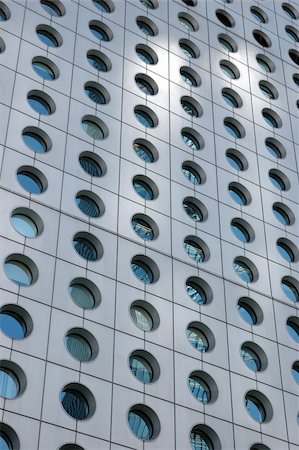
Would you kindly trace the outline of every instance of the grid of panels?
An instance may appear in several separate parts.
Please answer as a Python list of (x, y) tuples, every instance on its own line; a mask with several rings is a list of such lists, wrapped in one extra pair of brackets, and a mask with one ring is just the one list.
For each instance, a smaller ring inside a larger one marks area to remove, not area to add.
[[(7, 87), (0, 100), (3, 119), (1, 182), (2, 207), (1, 240), (3, 268), (1, 273), (3, 332), (2, 362), (3, 440), (8, 439), (12, 448), (65, 448), (64, 444), (76, 442), (78, 448), (142, 448), (146, 440), (152, 448), (296, 448), (296, 403), (298, 368), (296, 349), (298, 285), (298, 181), (296, 177), (297, 120), (296, 85), (297, 76), (296, 5), (270, 1), (243, 3), (168, 1), (84, 2), (66, 2), (30, 2), (0, 3), (2, 23), (1, 83)], [(251, 33), (258, 28), (272, 41), (269, 49)]]

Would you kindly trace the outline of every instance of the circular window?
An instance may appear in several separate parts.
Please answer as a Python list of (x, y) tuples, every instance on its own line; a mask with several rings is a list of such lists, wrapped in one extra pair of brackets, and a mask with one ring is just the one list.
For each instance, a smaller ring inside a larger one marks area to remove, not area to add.
[(135, 77), (135, 81), (137, 85), (142, 92), (147, 95), (156, 95), (158, 92), (158, 87), (156, 83), (152, 78), (147, 75), (143, 74), (137, 74)]
[(143, 441), (148, 441), (156, 438), (160, 431), (160, 425), (159, 420), (153, 410), (142, 404), (132, 406), (128, 413), (128, 424), (133, 434), (138, 438)]
[(289, 26), (286, 26), (285, 29), (287, 34), (293, 42), (299, 43), (299, 34), (298, 30), (293, 27)]
[(222, 60), (220, 62), (220, 67), (222, 71), (228, 78), (232, 79), (236, 79), (240, 78), (240, 73), (236, 66), (232, 63), (230, 61)]
[(61, 1), (59, 0), (55, 0), (55, 2), (52, 0), (40, 0), (41, 5), (42, 5), (44, 10), (49, 14), (55, 17), (60, 17), (64, 15), (65, 13), (65, 8)]
[(42, 130), (38, 128), (34, 127), (27, 127), (23, 130), (22, 135), (23, 139), (25, 143), (28, 148), (36, 153), (42, 154), (47, 152), (51, 150), (52, 144), (50, 139), (48, 135)]
[(202, 109), (199, 103), (191, 97), (187, 96), (183, 96), (182, 98), (181, 96), (181, 104), (185, 112), (189, 115), (193, 117), (199, 117), (203, 114)]
[(60, 394), (60, 399), (62, 406), (67, 414), (77, 420), (84, 420), (92, 416), (95, 410), (95, 401), (93, 396), (90, 391), (86, 387), (81, 384), (71, 383), (63, 388)]
[(139, 29), (147, 36), (156, 36), (158, 33), (158, 29), (154, 22), (148, 18), (143, 16), (139, 16), (136, 18), (136, 22)]
[(57, 79), (59, 75), (59, 71), (57, 67), (53, 62), (46, 58), (41, 56), (38, 56), (33, 58), (32, 62), (32, 66), (35, 72), (42, 78), (46, 80), (52, 80)]
[(38, 215), (33, 211), (29, 209), (25, 208), (16, 208), (12, 213), (10, 221), (15, 230), (22, 235), (29, 238), (34, 238), (41, 234), (43, 230), (43, 225), (42, 221)]
[(149, 217), (147, 215), (141, 214), (135, 214), (132, 218), (131, 224), (136, 234), (141, 238), (145, 240), (149, 240), (150, 241), (156, 239), (158, 235), (158, 228), (154, 221)]
[[(16, 434), (12, 428), (2, 422), (0, 422), (0, 446), (1, 450), (20, 450), (20, 443), (18, 438)], [(0, 6), (0, 18), (1, 16), (1, 4)]]
[(149, 9), (156, 9), (158, 6), (158, 1), (156, 0), (139, 0), (142, 5)]
[(263, 32), (260, 30), (254, 30), (252, 33), (256, 41), (263, 47), (267, 48), (271, 47), (272, 43), (270, 38)]
[(242, 358), (247, 367), (254, 372), (257, 372), (263, 370), (267, 367), (267, 359), (265, 354), (261, 348), (256, 344), (252, 342), (246, 342), (241, 346), (240, 353)]
[(4, 266), (5, 273), (8, 278), (13, 282), (19, 286), (24, 287), (28, 287), (36, 281), (38, 277), (38, 271), (36, 266), (32, 260), (26, 256), (21, 254), (12, 254), (6, 258)]
[(263, 318), (263, 314), (261, 308), (252, 299), (244, 297), (243, 297), (238, 300), (237, 307), (237, 309), (240, 315), (245, 322), (250, 325), (256, 325), (262, 322)]
[(235, 41), (229, 36), (225, 34), (219, 34), (218, 36), (218, 40), (221, 45), (226, 51), (231, 52), (236, 52), (238, 51), (238, 47)]
[(299, 343), (299, 318), (295, 316), (294, 316), (287, 318), (287, 330), (289, 334), (295, 342)]
[(200, 278), (195, 277), (191, 277), (187, 279), (186, 284), (186, 289), (187, 293), (191, 299), (192, 300), (196, 303), (200, 305), (202, 305), (208, 303), (212, 300), (213, 296), (210, 286), (203, 280)]
[(98, 352), (98, 345), (95, 338), (91, 333), (86, 330), (82, 328), (74, 328), (69, 330), (65, 336), (64, 341), (66, 347), (69, 352), (73, 357), (81, 362), (85, 362), (93, 360), (97, 356)]
[[(29, 104), (33, 109), (35, 111), (39, 114), (44, 115), (49, 115), (54, 113), (56, 108), (55, 104), (51, 97), (45, 93), (41, 91), (35, 90), (29, 92), (27, 96)], [(44, 153), (44, 151), (40, 151), (40, 153)], [(24, 138), (24, 139), (26, 143), (25, 136)], [(29, 138), (27, 135), (27, 139)]]
[(266, 148), (271, 156), (275, 157), (280, 159), (285, 157), (286, 156), (286, 152), (284, 147), (283, 146), (280, 142), (273, 138), (268, 138), (265, 140)]
[(158, 63), (158, 57), (154, 51), (149, 47), (146, 45), (142, 44), (138, 44), (135, 48), (138, 56), (141, 60), (142, 61), (146, 64), (154, 65)]
[(106, 138), (108, 135), (108, 129), (104, 122), (98, 118), (94, 116), (93, 116), (88, 115), (83, 117), (81, 122), (83, 130), (84, 130), (87, 135), (93, 139), (97, 140), (101, 140)]
[(152, 180), (145, 176), (141, 175), (138, 175), (133, 178), (133, 186), (136, 192), (139, 196), (145, 200), (153, 200), (157, 198), (158, 196), (158, 189), (157, 187)]
[(204, 352), (210, 351), (214, 348), (215, 344), (215, 340), (213, 335), (209, 328), (203, 324), (199, 322), (191, 322), (186, 330), (186, 334), (189, 342), (197, 351)]
[(224, 124), (224, 126), (228, 133), (235, 139), (243, 138), (245, 135), (245, 130), (241, 123), (235, 119), (230, 117), (231, 118), (225, 118), (223, 122)]
[(180, 39), (179, 43), (179, 47), (180, 47), (183, 54), (189, 58), (197, 58), (200, 56), (200, 52), (198, 48), (194, 43), (189, 40), (185, 39)]
[(244, 155), (240, 152), (234, 149), (228, 149), (226, 152), (226, 157), (229, 163), (235, 170), (242, 171), (247, 170), (248, 166), (248, 163)]
[(206, 176), (205, 173), (202, 168), (192, 161), (185, 161), (182, 165), (182, 171), (185, 177), (188, 181), (194, 185), (197, 185), (204, 184), (206, 180)]
[(63, 44), (62, 43), (62, 38), (60, 34), (60, 33), (53, 28), (47, 25), (42, 24), (37, 26), (36, 31), (38, 37), (42, 43), (50, 47), (58, 47)]
[(141, 281), (145, 284), (150, 284), (158, 281), (159, 277), (159, 270), (157, 266), (153, 260), (143, 255), (137, 255), (132, 258), (131, 264), (131, 268), (135, 276)]
[(113, 38), (113, 34), (111, 30), (108, 26), (103, 23), (99, 21), (94, 20), (89, 22), (89, 27), (91, 31), (91, 32), (95, 38), (101, 41), (105, 41), (107, 42), (112, 40)]
[(218, 395), (217, 387), (214, 381), (207, 373), (200, 371), (195, 371), (190, 374), (188, 381), (189, 388), (193, 396), (200, 402), (206, 404), (215, 401)]
[(273, 204), (273, 211), (275, 216), (279, 221), (282, 224), (287, 226), (293, 224), (295, 220), (294, 216), (291, 210), (285, 205), (281, 203), (278, 202)]
[(144, 350), (137, 350), (132, 352), (129, 358), (129, 366), (132, 373), (139, 381), (145, 384), (151, 383), (155, 381), (159, 378), (160, 372), (159, 366), (155, 358), (151, 354)]
[(158, 328), (160, 322), (158, 313), (152, 305), (146, 302), (141, 300), (137, 300), (132, 303), (130, 309), (130, 314), (133, 321), (136, 326), (141, 330), (145, 332), (153, 331)]
[(107, 56), (100, 52), (96, 50), (89, 50), (87, 53), (87, 59), (90, 65), (98, 71), (107, 72), (111, 70), (112, 66), (111, 62)]
[(196, 425), (192, 430), (190, 434), (190, 440), (191, 446), (193, 450), (220, 450), (221, 446), (219, 438), (213, 430), (207, 426), (202, 424), (200, 425)]
[(178, 15), (178, 19), (181, 25), (187, 30), (193, 32), (198, 30), (199, 29), (199, 25), (195, 18), (188, 14), (184, 12), (180, 12)]
[(243, 103), (241, 97), (233, 90), (229, 88), (223, 88), (222, 91), (222, 93), (224, 100), (230, 107), (239, 108), (241, 107)]
[(247, 258), (243, 257), (236, 257), (234, 261), (233, 266), (236, 273), (239, 277), (242, 280), (247, 283), (255, 282), (258, 278), (258, 272), (256, 268), (252, 262)]
[(145, 127), (149, 128), (153, 128), (157, 126), (158, 124), (158, 118), (154, 112), (149, 108), (145, 106), (141, 105), (139, 105), (134, 108), (134, 112), (136, 117), (141, 124)]
[(276, 113), (270, 109), (266, 108), (265, 107), (262, 111), (262, 114), (264, 118), (266, 123), (270, 126), (274, 128), (279, 128), (282, 126), (282, 122), (280, 117), (279, 117), (277, 113)]
[(97, 218), (104, 214), (104, 205), (103, 203), (97, 195), (92, 192), (88, 191), (80, 191), (76, 196), (76, 203), (79, 209), (87, 216), (93, 218)]
[(79, 162), (84, 171), (88, 174), (93, 177), (100, 177), (105, 175), (107, 170), (106, 166), (104, 162), (99, 156), (94, 153), (88, 152), (82, 152), (79, 157)]
[(200, 86), (201, 82), (201, 80), (198, 74), (192, 69), (188, 67), (184, 66), (180, 68), (180, 74), (183, 81), (187, 84), (192, 87), (196, 87)]
[(276, 189), (283, 191), (288, 190), (290, 187), (290, 183), (286, 176), (280, 171), (276, 169), (271, 169), (269, 172), (269, 177), (271, 182)]
[(241, 206), (245, 206), (251, 203), (251, 196), (248, 190), (242, 185), (238, 183), (234, 182), (232, 182), (231, 184), (230, 182), (228, 189), (229, 189), (229, 193), (231, 197), (235, 202)]
[(268, 399), (262, 394), (258, 391), (249, 391), (245, 397), (245, 406), (248, 413), (256, 422), (260, 423), (267, 422), (271, 419), (273, 414), (271, 405)]
[(113, 2), (110, 0), (93, 0), (93, 3), (98, 10), (105, 13), (109, 13), (113, 12), (115, 8)]
[(286, 276), (282, 278), (281, 285), (283, 291), (287, 298), (296, 304), (299, 300), (299, 285), (298, 281), (294, 278), (289, 276)]
[(69, 293), (72, 299), (77, 306), (84, 309), (93, 309), (97, 307), (100, 303), (101, 299), (101, 295), (99, 290), (95, 284), (89, 280), (84, 278), (76, 278), (69, 284)]
[(291, 49), (292, 50), (288, 50), (290, 51), (288, 52), (291, 59), (295, 64), (299, 66), (299, 52), (297, 50)]
[(7, 399), (14, 399), (21, 395), (24, 391), (27, 383), (25, 375), (22, 369), (16, 364), (10, 361), (6, 360), (0, 360), (0, 397)]
[(282, 8), (284, 11), (289, 17), (290, 18), (294, 20), (298, 20), (297, 19), (299, 15), (297, 11), (294, 6), (293, 6), (288, 3), (283, 3), (282, 6)]
[(0, 329), (5, 335), (11, 339), (20, 340), (25, 338), (31, 334), (33, 326), (32, 320), (29, 314), (20, 306), (11, 304), (7, 304), (0, 308)]
[(1, 1), (0, 4), (0, 22), (5, 21), (10, 19), (11, 15), (9, 8)]
[(28, 166), (24, 166), (19, 168), (17, 172), (17, 179), (21, 186), (28, 192), (34, 194), (39, 194), (43, 192), (47, 189), (47, 183), (46, 179), (42, 173), (36, 169), (32, 167)]
[(255, 19), (257, 22), (265, 24), (266, 23), (269, 21), (267, 14), (261, 9), (255, 6), (252, 6), (250, 9), (252, 15)]
[(137, 156), (146, 163), (152, 163), (158, 160), (158, 155), (159, 157), (157, 150), (153, 144), (144, 139), (136, 139), (133, 144), (133, 148)]
[(268, 81), (262, 80), (259, 82), (259, 86), (262, 93), (268, 98), (273, 100), (278, 98), (278, 92), (276, 88), (270, 83)]
[(231, 221), (231, 227), (234, 234), (240, 241), (244, 243), (248, 243), (253, 241), (255, 236), (253, 228), (244, 220), (242, 219), (236, 218)]
[(110, 96), (107, 90), (101, 85), (95, 82), (87, 82), (84, 87), (85, 92), (90, 99), (97, 104), (106, 104), (110, 102)]
[(199, 150), (203, 148), (204, 146), (204, 141), (201, 135), (193, 129), (191, 128), (183, 128), (181, 132), (181, 135), (184, 143), (192, 150)]
[(81, 232), (75, 235), (73, 239), (73, 246), (77, 253), (83, 258), (88, 261), (94, 262), (98, 260), (102, 257), (103, 251), (102, 245), (99, 240), (89, 233)]
[(235, 26), (235, 22), (233, 18), (227, 11), (218, 9), (217, 11), (216, 9), (216, 16), (221, 23), (227, 27), (229, 27), (230, 28)]
[(260, 68), (262, 68), (264, 72), (269, 73), (273, 73), (275, 70), (275, 65), (267, 56), (259, 54), (256, 56), (257, 63), (259, 64)]
[(186, 213), (193, 221), (198, 222), (202, 222), (206, 220), (208, 216), (208, 214), (207, 210), (203, 204), (198, 200), (196, 198), (188, 197), (184, 199), (183, 203), (183, 207)]
[(208, 260), (210, 255), (209, 249), (208, 248), (206, 244), (201, 239), (196, 236), (189, 236), (185, 238), (184, 242), (184, 246), (185, 250), (189, 257), (193, 259), (196, 263), (201, 263)]

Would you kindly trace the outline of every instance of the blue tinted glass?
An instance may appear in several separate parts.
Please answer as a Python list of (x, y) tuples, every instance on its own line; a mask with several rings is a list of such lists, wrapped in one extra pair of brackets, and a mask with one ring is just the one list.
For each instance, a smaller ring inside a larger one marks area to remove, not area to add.
[(61, 396), (61, 402), (63, 407), (68, 414), (74, 418), (78, 420), (83, 420), (87, 418), (89, 411), (88, 405), (86, 400), (82, 394), (72, 389), (67, 389), (62, 391)]
[(58, 17), (61, 16), (61, 13), (58, 7), (58, 6), (55, 5), (55, 3), (49, 0), (42, 0), (41, 2), (43, 7), (45, 11), (51, 15)]
[(188, 201), (184, 201), (183, 204), (184, 209), (185, 211), (191, 219), (197, 222), (199, 222), (203, 220), (203, 216), (200, 210), (192, 203)]
[(134, 181), (133, 184), (134, 189), (135, 189), (139, 196), (146, 200), (152, 200), (153, 198), (153, 193), (150, 187), (145, 183), (141, 181)]
[(140, 49), (137, 49), (136, 51), (139, 57), (144, 63), (149, 64), (154, 64), (154, 61), (150, 54), (144, 50)]
[(266, 113), (264, 113), (263, 116), (267, 124), (271, 126), (272, 127), (277, 128), (278, 126), (276, 121), (270, 114)]
[(299, 366), (298, 362), (297, 364), (295, 363), (292, 368), (292, 375), (297, 384), (299, 384)]
[(246, 203), (246, 199), (242, 192), (235, 187), (230, 187), (229, 190), (230, 195), (234, 201), (240, 205), (245, 205)]
[(265, 411), (263, 407), (259, 401), (255, 398), (250, 396), (247, 396), (245, 403), (246, 408), (248, 412), (253, 419), (259, 423), (262, 423), (265, 419)]
[(144, 221), (140, 219), (133, 219), (132, 222), (132, 226), (134, 230), (138, 236), (145, 240), (153, 240), (154, 236), (153, 230), (149, 224)]
[(29, 286), (32, 282), (32, 275), (29, 269), (22, 263), (18, 261), (10, 261), (5, 263), (5, 272), (8, 278), (15, 283), (20, 286)]
[(14, 214), (11, 218), (11, 222), (16, 231), (23, 235), (23, 236), (31, 238), (35, 238), (37, 236), (38, 230), (36, 225), (33, 220), (29, 217), (23, 214)]
[(250, 325), (255, 325), (257, 321), (256, 315), (250, 306), (245, 303), (241, 302), (240, 302), (237, 307), (240, 315), (243, 319), (246, 322)]
[(288, 319), (287, 324), (287, 328), (288, 332), (292, 338), (293, 338), (295, 342), (299, 343), (299, 325), (293, 320), (292, 319)]
[(36, 176), (31, 173), (24, 171), (22, 171), (17, 174), (17, 178), (22, 187), (27, 191), (31, 193), (38, 194), (42, 192), (43, 190), (42, 185), (40, 181)]
[(104, 139), (104, 134), (102, 128), (94, 122), (90, 120), (86, 119), (82, 121), (82, 127), (87, 134), (92, 138), (97, 140), (102, 139)]
[(278, 243), (277, 246), (277, 248), (281, 256), (288, 262), (292, 262), (294, 261), (294, 257), (293, 253), (289, 247), (282, 243)]
[(224, 96), (223, 97), (225, 101), (229, 106), (234, 107), (238, 107), (238, 103), (237, 102), (233, 96), (227, 93), (226, 93), (222, 95)]
[(97, 218), (100, 216), (100, 211), (98, 206), (95, 201), (94, 201), (90, 198), (84, 195), (80, 195), (76, 197), (76, 203), (80, 210), (86, 215), (90, 217)]
[(48, 66), (44, 63), (40, 62), (33, 62), (32, 64), (35, 71), (39, 76), (47, 80), (53, 80), (55, 77), (53, 70)]
[(133, 356), (135, 357), (130, 357), (130, 368), (135, 377), (140, 381), (146, 384), (151, 383), (151, 382), (153, 378), (153, 372), (151, 367), (147, 361), (141, 357), (137, 356)]
[(47, 147), (45, 141), (38, 135), (32, 132), (24, 132), (23, 135), (23, 139), (26, 145), (33, 151), (41, 154), (46, 152), (47, 151)]
[(12, 339), (23, 339), (25, 336), (26, 332), (26, 328), (25, 324), (21, 318), (18, 315), (8, 311), (4, 311), (0, 313), (0, 328), (3, 333)]
[[(0, 432), (0, 450), (12, 450), (12, 446), (10, 441), (6, 435), (1, 431)], [(0, 11), (0, 19), (1, 17), (1, 9)]]
[(92, 351), (90, 346), (86, 339), (85, 339), (81, 336), (79, 334), (71, 333), (73, 334), (68, 334), (65, 338), (65, 343), (68, 350), (70, 352), (72, 356), (80, 361), (85, 361), (85, 362), (90, 360), (92, 356)]
[(190, 390), (193, 396), (199, 401), (205, 404), (209, 402), (210, 400), (210, 391), (207, 385), (204, 381), (197, 377), (190, 377), (188, 381), (189, 387)]
[(285, 186), (284, 183), (280, 177), (276, 174), (270, 173), (269, 175), (271, 183), (273, 184), (273, 186), (279, 190), (285, 190)]
[(194, 284), (190, 284), (186, 283), (186, 290), (191, 299), (198, 304), (205, 304), (206, 302), (206, 296), (202, 288), (199, 287)]
[(284, 225), (289, 225), (290, 223), (289, 217), (288, 216), (282, 209), (277, 206), (273, 206), (273, 211), (275, 216), (279, 221), (281, 223)]
[(136, 154), (145, 162), (154, 162), (154, 158), (152, 154), (149, 149), (142, 145), (137, 143), (134, 143), (133, 147)]
[(213, 450), (213, 449), (208, 443), (206, 437), (197, 432), (192, 432), (190, 436), (190, 439), (192, 447), (193, 450)]
[(232, 137), (236, 138), (240, 138), (240, 133), (237, 127), (231, 123), (224, 123), (225, 128)]
[(241, 350), (241, 355), (244, 362), (248, 368), (255, 372), (259, 371), (261, 367), (261, 364), (259, 359), (255, 352), (245, 346), (243, 346)]
[(83, 238), (77, 238), (73, 240), (73, 246), (79, 255), (83, 257), (85, 259), (89, 261), (96, 261), (97, 259), (97, 252), (95, 248), (90, 242)]
[(90, 29), (92, 33), (98, 40), (107, 41), (110, 39), (108, 37), (104, 30), (97, 26), (91, 26)]
[(20, 388), (18, 379), (17, 378), (15, 374), (9, 369), (2, 367), (0, 369), (0, 397), (2, 397), (8, 399), (12, 399), (17, 397)]
[(95, 300), (93, 295), (91, 291), (85, 286), (81, 284), (75, 283), (69, 287), (69, 291), (71, 296), (73, 300), (79, 307), (87, 309), (93, 309), (95, 305)]
[(253, 281), (253, 276), (251, 271), (247, 265), (241, 262), (235, 261), (234, 263), (234, 267), (235, 271), (240, 278), (244, 281), (248, 283)]
[(288, 281), (287, 280), (283, 280), (281, 284), (282, 286), (282, 288), (285, 294), (291, 301), (295, 303), (298, 302), (299, 298), (299, 294), (295, 286)]
[(203, 352), (204, 352), (208, 351), (208, 347), (209, 347), (207, 338), (206, 337), (202, 332), (195, 328), (191, 327), (189, 328), (188, 328), (186, 333), (187, 335), (188, 340), (193, 347), (197, 350)]
[(203, 262), (205, 259), (205, 254), (202, 248), (196, 243), (192, 241), (188, 241), (184, 242), (184, 247), (186, 252), (191, 258), (197, 262)]
[(246, 230), (242, 225), (236, 223), (232, 223), (231, 227), (234, 234), (241, 242), (245, 243), (249, 241), (249, 235)]
[(132, 263), (132, 269), (136, 277), (142, 281), (143, 283), (148, 284), (152, 282), (153, 282), (153, 275), (149, 268), (146, 266), (140, 263)]
[[(30, 105), (34, 110), (40, 114), (47, 115), (51, 114), (51, 111), (50, 107), (46, 101), (41, 98), (37, 96), (32, 96), (28, 98), (28, 100)], [(29, 146), (26, 141), (24, 136), (24, 139), (27, 145)], [(45, 151), (42, 151), (39, 153), (43, 153)]]
[(135, 114), (140, 123), (146, 127), (153, 127), (154, 125), (153, 121), (152, 120), (146, 113), (142, 112), (140, 112), (136, 111)]
[(199, 175), (196, 171), (196, 170), (189, 166), (184, 164), (182, 168), (183, 173), (187, 180), (191, 182), (192, 184), (197, 185), (201, 184), (201, 179)]
[(107, 72), (107, 67), (103, 60), (101, 58), (94, 55), (91, 55), (87, 57), (88, 61), (91, 65), (92, 66), (99, 71)]
[(37, 34), (40, 40), (46, 45), (52, 47), (57, 47), (58, 45), (58, 43), (56, 39), (49, 31), (43, 30), (42, 29), (37, 31)]
[(194, 138), (187, 134), (183, 133), (182, 134), (182, 138), (185, 144), (193, 150), (199, 150), (200, 147), (198, 143)]
[(145, 441), (150, 440), (151, 437), (153, 432), (151, 423), (150, 423), (149, 419), (145, 418), (141, 413), (130, 411), (128, 415), (128, 423), (132, 431), (136, 436)]
[(102, 175), (102, 171), (99, 165), (93, 160), (89, 157), (85, 156), (80, 156), (79, 161), (82, 168), (90, 175), (95, 177), (99, 177)]
[(110, 11), (110, 9), (108, 5), (102, 0), (93, 0), (93, 2), (97, 8), (98, 9), (102, 12), (106, 12), (109, 13)]
[(105, 104), (106, 102), (106, 100), (104, 96), (99, 90), (94, 87), (89, 86), (85, 88), (85, 90), (89, 98), (93, 101), (98, 104)]

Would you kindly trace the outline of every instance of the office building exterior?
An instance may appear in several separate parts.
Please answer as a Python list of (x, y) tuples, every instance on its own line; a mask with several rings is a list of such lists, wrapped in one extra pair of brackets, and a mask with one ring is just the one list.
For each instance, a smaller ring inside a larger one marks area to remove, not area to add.
[(0, 0), (0, 159), (0, 258), (0, 399), (1, 403), (0, 450), (298, 450), (299, 316), (298, 162), (299, 4), (292, 0)]

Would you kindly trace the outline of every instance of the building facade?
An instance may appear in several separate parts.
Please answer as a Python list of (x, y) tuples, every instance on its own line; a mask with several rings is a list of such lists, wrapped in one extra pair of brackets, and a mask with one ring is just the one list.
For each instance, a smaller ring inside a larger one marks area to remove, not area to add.
[(298, 162), (299, 4), (292, 0), (0, 0), (0, 6), (0, 212), (0, 351), (0, 450), (298, 450), (299, 316)]

